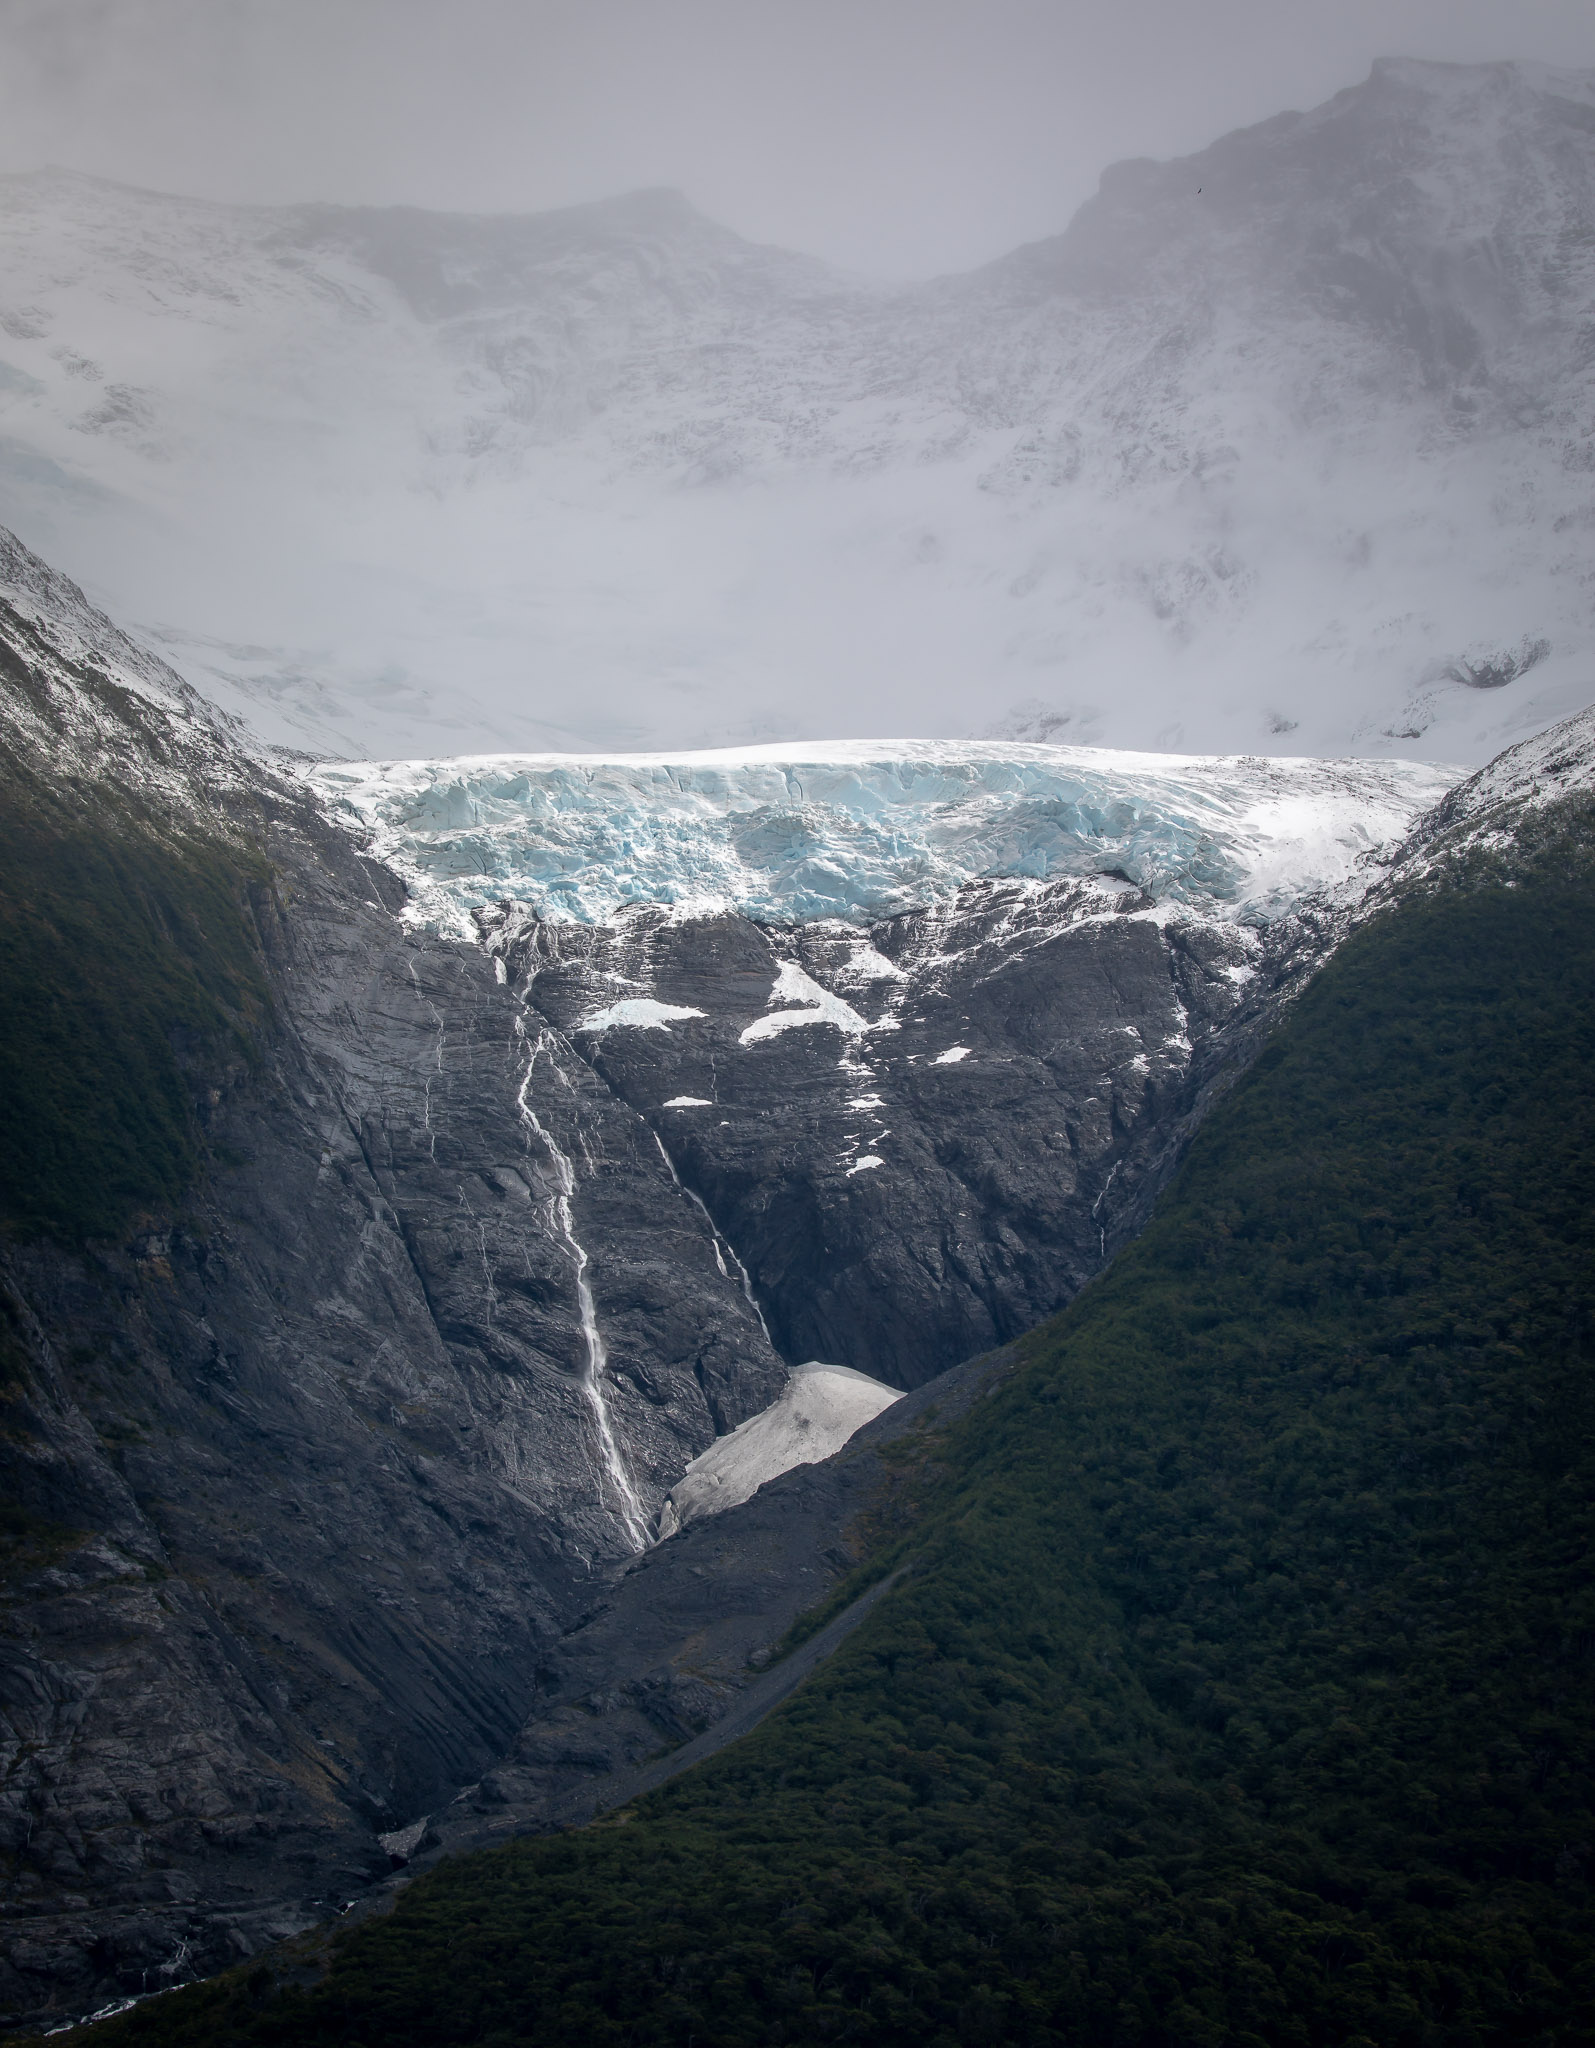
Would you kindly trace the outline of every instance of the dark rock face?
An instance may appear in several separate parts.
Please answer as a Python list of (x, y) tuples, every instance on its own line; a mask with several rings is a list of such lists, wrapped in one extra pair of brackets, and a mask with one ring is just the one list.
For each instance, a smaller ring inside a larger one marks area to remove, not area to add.
[(543, 924), (512, 907), (486, 919), (479, 947), (408, 928), (399, 884), (41, 565), (0, 551), (15, 599), (1, 620), (0, 775), (151, 846), (206, 835), (219, 874), (233, 861), (271, 1011), (249, 1060), (189, 1067), (208, 1166), (188, 1195), (87, 1246), (21, 1236), (0, 1243), (0, 1496), (16, 1517), (0, 1527), (0, 2016), (35, 2021), (220, 1966), (334, 1909), (390, 1868), (380, 1837), (431, 1813), (441, 1840), (518, 1815), (526, 1826), (731, 1706), (756, 1652), (844, 1571), (866, 1465), (792, 1473), (740, 1510), (641, 1557), (665, 1493), (699, 1450), (777, 1397), (789, 1364), (817, 1356), (911, 1388), (1006, 1341), (1066, 1302), (1138, 1225), (1214, 1089), (1242, 1066), (1281, 1002), (1334, 940), (1333, 921), (1297, 917), (1263, 935), (1159, 909), (1122, 882), (968, 886), (955, 904), (858, 930), (635, 912), (608, 929)]
[[(612, 1572), (589, 1617), (549, 1652), (527, 1720), (495, 1768), (430, 1819), (412, 1860), (419, 1865), (523, 1833), (576, 1825), (646, 1789), (664, 1752), (740, 1717), (739, 1709), (792, 1622), (834, 1590), (860, 1560), (860, 1520), (870, 1514), (890, 1516), (895, 1474), (918, 1455), (934, 1455), (935, 1435), (1001, 1382), (1017, 1360), (1005, 1349), (953, 1368), (867, 1423), (832, 1459), (785, 1473), (738, 1506), (688, 1526), (681, 1534)], [(894, 1466), (880, 1455), (889, 1444), (897, 1449)]]
[[(1220, 920), (1163, 917), (1133, 887), (1064, 881), (1040, 890), (1001, 881), (967, 886), (952, 906), (886, 920), (866, 935), (839, 923), (769, 930), (732, 915), (697, 921), (646, 908), (607, 928), (524, 922), (508, 911), (487, 927), (531, 1005), (567, 1033), (613, 1090), (644, 1117), (745, 1265), (777, 1346), (790, 1363), (818, 1357), (909, 1388), (1020, 1333), (1063, 1305), (1139, 1225), (1216, 1083), (1242, 1063), (1289, 989), (1322, 953), (1326, 933), (1298, 917), (1261, 936)], [(637, 999), (696, 1013), (649, 1024), (604, 1021), (604, 1011)]]
[[(274, 885), (255, 920), (277, 1007), (257, 1065), (207, 1090), (209, 1175), (176, 1214), (147, 1217), (124, 1241), (75, 1249), (38, 1240), (4, 1246), (4, 1497), (21, 1517), (0, 1586), (0, 1853), (6, 1878), (0, 2009), (15, 2019), (77, 2009), (226, 1962), (315, 1917), (390, 1866), (376, 1838), (480, 1775), (513, 1738), (546, 1648), (590, 1606), (594, 1573), (640, 1546), (666, 1490), (696, 1451), (774, 1398), (785, 1376), (698, 1206), (676, 1185), (650, 1131), (474, 948), (407, 934), (392, 915), (401, 895), (294, 792), (170, 706), (132, 700), (30, 642), (59, 767), (89, 803), (117, 799), (104, 764), (160, 740), (165, 812), (175, 825), (252, 800), (249, 845), (268, 857)], [(19, 719), (7, 741), (36, 744)]]

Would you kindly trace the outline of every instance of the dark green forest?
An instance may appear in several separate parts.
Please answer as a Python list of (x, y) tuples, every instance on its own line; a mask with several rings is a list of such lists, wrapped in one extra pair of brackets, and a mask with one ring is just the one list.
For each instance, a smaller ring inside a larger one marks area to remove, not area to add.
[[(205, 1154), (203, 1112), (211, 1086), (254, 1058), (271, 1001), (249, 894), (269, 886), (269, 870), (252, 851), (194, 829), (175, 832), (156, 804), (141, 804), (107, 780), (90, 805), (46, 781), (23, 758), (0, 746), (0, 1231), (73, 1243), (119, 1235), (141, 1215), (166, 1216), (198, 1177)], [(26, 702), (49, 714), (43, 685), (10, 646), (0, 646), (0, 678)], [(104, 677), (80, 677), (86, 691), (133, 724), (137, 702)]]
[(867, 1573), (906, 1563), (908, 1575), (834, 1658), (750, 1738), (602, 1824), (448, 1864), (412, 1885), (392, 1915), (337, 1938), (319, 1983), (262, 1965), (149, 2003), (94, 2033), (109, 2048), (444, 2048), (766, 2048), (766, 2044), (1068, 2044), (1074, 2048), (1422, 2048), (1594, 2042), (1595, 1418), (1595, 894), (1590, 812), (1565, 809), (1511, 873), (1476, 863), (1367, 923), (1312, 985), (1247, 1076), (1211, 1115), (1150, 1227), (1073, 1306), (1026, 1341), (1020, 1370), (958, 1425), (907, 1440)]

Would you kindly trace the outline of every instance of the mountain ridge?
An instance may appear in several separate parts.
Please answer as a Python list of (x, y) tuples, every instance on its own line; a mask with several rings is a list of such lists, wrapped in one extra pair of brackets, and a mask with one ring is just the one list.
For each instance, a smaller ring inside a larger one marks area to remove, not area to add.
[[(676, 212), (666, 233), (604, 208), (503, 223), (385, 210), (375, 255), (336, 210), (181, 213), (101, 186), (0, 208), (7, 275), (0, 512), (142, 621), (196, 681), (275, 740), (327, 756), (682, 746), (881, 728), (967, 734), (1027, 704), (1056, 738), (1205, 751), (1432, 753), (1476, 762), (1583, 701), (1595, 656), (1580, 537), (1594, 518), (1584, 464), (1595, 407), (1578, 341), (1595, 283), (1577, 228), (1595, 186), (1588, 84), (1518, 66), (1440, 67), (1403, 63), (1309, 111), (1152, 170), (1116, 171), (1067, 232), (960, 278), (876, 289)], [(1090, 243), (1160, 252), (1109, 288), (1064, 289)]]

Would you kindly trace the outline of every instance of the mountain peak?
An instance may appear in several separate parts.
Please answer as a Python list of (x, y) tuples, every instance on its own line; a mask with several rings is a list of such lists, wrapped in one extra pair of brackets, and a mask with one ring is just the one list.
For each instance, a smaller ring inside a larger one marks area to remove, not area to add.
[(0, 401), (13, 458), (0, 473), (0, 513), (121, 610), (161, 623), (161, 645), (275, 742), (347, 756), (699, 746), (887, 730), (942, 737), (986, 729), (1000, 704), (1031, 704), (1042, 729), (1137, 749), (1425, 754), (1475, 762), (1573, 706), (1595, 646), (1585, 575), (1595, 484), (1580, 463), (1595, 397), (1586, 339), (1595, 304), (1585, 233), (1595, 205), (1595, 77), (1525, 65), (1453, 66), (1397, 57), (1322, 106), (1241, 129), (1186, 159), (1118, 165), (1064, 233), (966, 277), (883, 291), (735, 235), (665, 188), (535, 215), (449, 215), (412, 207), (240, 208), (165, 200), (87, 181), (0, 187)]

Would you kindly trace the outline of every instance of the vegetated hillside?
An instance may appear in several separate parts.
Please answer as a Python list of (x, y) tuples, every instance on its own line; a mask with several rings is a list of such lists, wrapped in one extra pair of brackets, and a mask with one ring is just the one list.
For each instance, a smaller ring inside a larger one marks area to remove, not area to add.
[(1034, 1335), (1023, 1370), (902, 1473), (915, 1516), (867, 1569), (913, 1560), (913, 1572), (810, 1685), (750, 1739), (603, 1826), (450, 1864), (410, 1889), (392, 1918), (352, 1933), (315, 1989), (275, 1989), (267, 1969), (145, 2005), (93, 2037), (116, 2043), (700, 2043), (1348, 2044), (1569, 2043), (1595, 2039), (1591, 1661), (1595, 1632), (1591, 1353), (1595, 1324), (1595, 807), (1576, 797), (1525, 819), (1515, 849), (1477, 847), (1431, 873), (1345, 946), (1198, 1140), (1153, 1225), (1073, 1307)]
[[(0, 734), (0, 1228), (70, 1241), (116, 1235), (141, 1212), (169, 1211), (192, 1184), (204, 1151), (201, 1112), (217, 1085), (249, 1063), (270, 1004), (256, 918), (270, 903), (269, 871), (258, 852), (219, 830), (179, 824), (121, 790), (90, 807), (69, 786), (47, 779)], [(40, 676), (17, 657), (28, 628), (12, 619), (13, 639), (0, 641), (0, 674), (9, 688), (49, 702)], [(80, 686), (137, 729), (144, 706), (107, 676), (83, 673)]]

